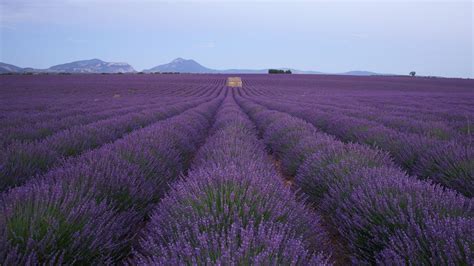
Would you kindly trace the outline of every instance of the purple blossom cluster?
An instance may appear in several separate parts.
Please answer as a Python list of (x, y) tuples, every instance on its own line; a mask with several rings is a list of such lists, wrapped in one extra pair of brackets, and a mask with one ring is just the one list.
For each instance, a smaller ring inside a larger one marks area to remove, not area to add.
[[(351, 252), (354, 263), (403, 264), (418, 265), (433, 262), (440, 264), (473, 264), (474, 236), (470, 227), (474, 220), (474, 201), (460, 195), (454, 191), (445, 189), (428, 181), (423, 181), (408, 175), (395, 165), (390, 156), (383, 151), (358, 144), (346, 144), (329, 135), (318, 131), (310, 124), (301, 119), (287, 114), (269, 110), (242, 97), (237, 97), (238, 102), (256, 123), (263, 134), (265, 142), (279, 159), (286, 163), (282, 164), (288, 173), (297, 173), (295, 183), (330, 221), (345, 240)], [(429, 241), (445, 239), (434, 244)], [(428, 244), (433, 248), (426, 248)]]
[(236, 104), (230, 92), (217, 114), (212, 133), (198, 152), (188, 175), (174, 184), (169, 192), (157, 206), (149, 223), (146, 228), (131, 264), (162, 264), (171, 265), (194, 264), (238, 265), (242, 264), (269, 265), (323, 265), (328, 264), (328, 256), (323, 253), (328, 250), (326, 234), (319, 225), (319, 218), (305, 206), (303, 202), (284, 184), (268, 157), (263, 145), (257, 138), (254, 126)]
[(22, 186), (12, 189), (1, 195), (0, 202), (0, 249), (0, 261), (7, 265), (30, 264), (113, 264), (127, 258), (138, 233), (151, 208), (162, 196), (167, 189), (170, 182), (186, 169), (195, 151), (206, 136), (214, 114), (222, 100), (222, 95), (180, 114), (138, 130), (112, 143), (91, 151), (71, 160)]

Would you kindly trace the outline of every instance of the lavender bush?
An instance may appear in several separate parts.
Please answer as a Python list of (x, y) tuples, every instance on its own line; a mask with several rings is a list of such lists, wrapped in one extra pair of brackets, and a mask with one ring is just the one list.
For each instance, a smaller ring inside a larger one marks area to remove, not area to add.
[(417, 264), (430, 265), (472, 265), (474, 262), (474, 248), (472, 244), (474, 241), (474, 219), (457, 217), (458, 218), (441, 218), (427, 219), (422, 227), (418, 224), (410, 224), (407, 231), (399, 231), (390, 238), (388, 246), (377, 256), (377, 262), (383, 264), (413, 264), (415, 260)]
[(429, 150), (421, 156), (420, 161), (415, 170), (415, 172), (418, 176), (431, 179), (436, 182), (448, 187), (452, 187), (461, 193), (469, 197), (474, 197), (474, 150), (469, 146), (461, 145), (454, 142), (450, 142), (440, 146)]
[[(474, 206), (472, 200), (467, 199), (452, 191), (446, 191), (427, 182), (408, 177), (399, 176), (393, 176), (393, 171), (381, 171), (377, 169), (364, 169), (349, 177), (351, 183), (359, 182), (359, 185), (352, 188), (346, 185), (344, 190), (340, 188), (332, 192), (328, 197), (338, 197), (337, 205), (332, 218), (333, 222), (338, 226), (338, 231), (347, 239), (357, 258), (363, 261), (374, 262), (374, 256), (384, 248), (389, 242), (390, 237), (399, 232), (414, 230), (409, 227), (417, 226), (425, 231), (426, 219), (439, 219), (443, 217), (463, 217), (467, 219), (474, 219)], [(444, 229), (447, 236), (455, 238), (457, 229), (453, 226)], [(325, 205), (326, 209), (336, 207)], [(430, 234), (427, 230), (421, 234)], [(417, 261), (412, 257), (413, 262)], [(348, 196), (340, 196), (345, 194)]]
[(0, 262), (7, 264), (36, 264), (40, 262), (48, 264), (76, 263), (81, 264), (92, 264), (108, 262), (115, 256), (122, 256), (114, 252), (123, 248), (129, 231), (125, 225), (135, 222), (131, 213), (127, 212), (117, 213), (107, 207), (106, 203), (97, 203), (87, 198), (83, 199), (80, 193), (72, 191), (64, 191), (60, 185), (53, 186), (38, 184), (40, 185), (28, 185), (14, 190), (1, 199), (0, 233)]
[(323, 196), (327, 194), (329, 186), (339, 182), (344, 179), (350, 174), (356, 170), (363, 168), (378, 167), (386, 166), (395, 168), (391, 159), (386, 153), (378, 150), (373, 150), (365, 146), (356, 144), (340, 145), (337, 143), (327, 143), (327, 146), (307, 157), (299, 169), (295, 180), (299, 187), (315, 202), (320, 202)]

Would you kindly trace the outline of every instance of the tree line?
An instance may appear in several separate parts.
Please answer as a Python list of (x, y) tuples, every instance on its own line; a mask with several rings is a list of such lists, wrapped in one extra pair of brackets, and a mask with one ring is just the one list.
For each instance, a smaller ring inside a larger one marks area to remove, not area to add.
[(274, 69), (269, 69), (268, 72), (270, 74), (292, 74), (291, 70), (288, 70), (284, 71), (286, 70)]

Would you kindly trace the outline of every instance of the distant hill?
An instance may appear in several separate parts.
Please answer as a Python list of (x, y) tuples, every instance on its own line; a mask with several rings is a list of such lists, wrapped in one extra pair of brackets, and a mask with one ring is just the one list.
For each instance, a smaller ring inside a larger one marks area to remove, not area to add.
[(45, 69), (36, 69), (29, 67), (24, 68), (0, 62), (0, 74), (13, 73), (19, 73), (38, 72), (36, 73), (43, 72), (47, 72), (47, 70)]
[(325, 74), (325, 73), (317, 71), (313, 71), (301, 70), (290, 68), (277, 68), (280, 69), (285, 70), (289, 70), (294, 74)]
[(136, 72), (132, 66), (127, 63), (106, 62), (99, 59), (93, 59), (89, 60), (85, 60), (77, 61), (69, 63), (57, 65), (48, 68), (54, 72), (80, 73), (120, 73), (118, 72), (125, 73)]
[(19, 67), (10, 64), (2, 63), (0, 61), (0, 73), (18, 73), (23, 71), (23, 69)]
[[(215, 69), (216, 73), (233, 74), (266, 74), (268, 73), (268, 69), (251, 70), (252, 69), (230, 69), (226, 70), (216, 70)], [(289, 68), (279, 68), (277, 69), (287, 70), (291, 70), (292, 73), (297, 74), (324, 74), (324, 73), (316, 71), (308, 71), (300, 70)]]
[[(127, 63), (107, 62), (97, 59), (92, 59), (88, 60), (82, 60), (53, 66), (47, 69), (22, 68), (17, 66), (0, 62), (0, 74), (11, 73), (28, 73), (26, 72), (41, 73), (47, 72), (50, 73), (135, 73), (136, 71), (132, 66)], [(268, 73), (268, 69), (234, 69), (218, 70), (209, 68), (202, 65), (194, 60), (190, 59), (177, 58), (169, 63), (160, 65), (142, 71), (147, 73), (156, 72), (167, 72), (190, 73), (211, 73), (234, 74), (264, 74)], [(371, 76), (372, 75), (386, 75), (368, 71), (358, 71), (360, 70), (341, 73), (332, 73), (338, 75)], [(332, 74), (316, 71), (309, 71), (290, 68), (278, 68), (276, 69), (289, 70), (295, 74)]]
[[(191, 73), (212, 73), (235, 74), (263, 74), (268, 73), (268, 69), (233, 69), (219, 70), (213, 69), (206, 67), (191, 59), (176, 58), (169, 63), (157, 66), (143, 71), (148, 73), (153, 72), (168, 72)], [(322, 74), (322, 72), (310, 71), (306, 71), (294, 69), (286, 68), (278, 68), (286, 70), (289, 69), (296, 74)]]
[(216, 71), (205, 67), (195, 61), (191, 59), (175, 58), (177, 59), (175, 59), (169, 63), (161, 65), (159, 65), (147, 70), (144, 70), (144, 72), (169, 72), (192, 73), (215, 73)]
[(249, 69), (229, 69), (225, 70), (216, 70), (215, 69), (216, 73), (230, 74), (263, 74), (268, 73), (268, 70), (266, 69), (259, 69), (255, 70)]
[(37, 72), (44, 72), (47, 70), (28, 68), (23, 68), (13, 65), (0, 62), (0, 74), (11, 73), (18, 73)]
[(366, 76), (379, 75), (383, 75), (378, 73), (367, 71), (348, 71), (350, 72), (337, 73), (340, 75), (344, 75), (361, 76)]
[(0, 62), (0, 74), (11, 73), (25, 73), (29, 72), (34, 73), (96, 73), (131, 73), (136, 72), (133, 67), (126, 63), (105, 62), (99, 59), (93, 59), (89, 60), (84, 60), (63, 64), (53, 66), (47, 69), (22, 68), (17, 66)]

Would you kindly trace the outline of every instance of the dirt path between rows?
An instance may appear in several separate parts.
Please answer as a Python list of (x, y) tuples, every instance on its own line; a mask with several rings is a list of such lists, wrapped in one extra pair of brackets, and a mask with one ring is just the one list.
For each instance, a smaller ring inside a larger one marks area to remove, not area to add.
[[(351, 265), (350, 253), (343, 240), (339, 233), (335, 229), (331, 224), (329, 218), (321, 214), (317, 208), (317, 206), (312, 206), (308, 203), (307, 203), (310, 207), (321, 219), (321, 225), (324, 230), (328, 233), (329, 241), (329, 245), (332, 249), (331, 250), (331, 259), (335, 266)], [(279, 174), (284, 180), (285, 185), (289, 187), (296, 193), (298, 193), (296, 185), (295, 186), (294, 176), (285, 175), (282, 166), (281, 161), (276, 158), (277, 157), (269, 153), (269, 159), (273, 162), (274, 166)]]

